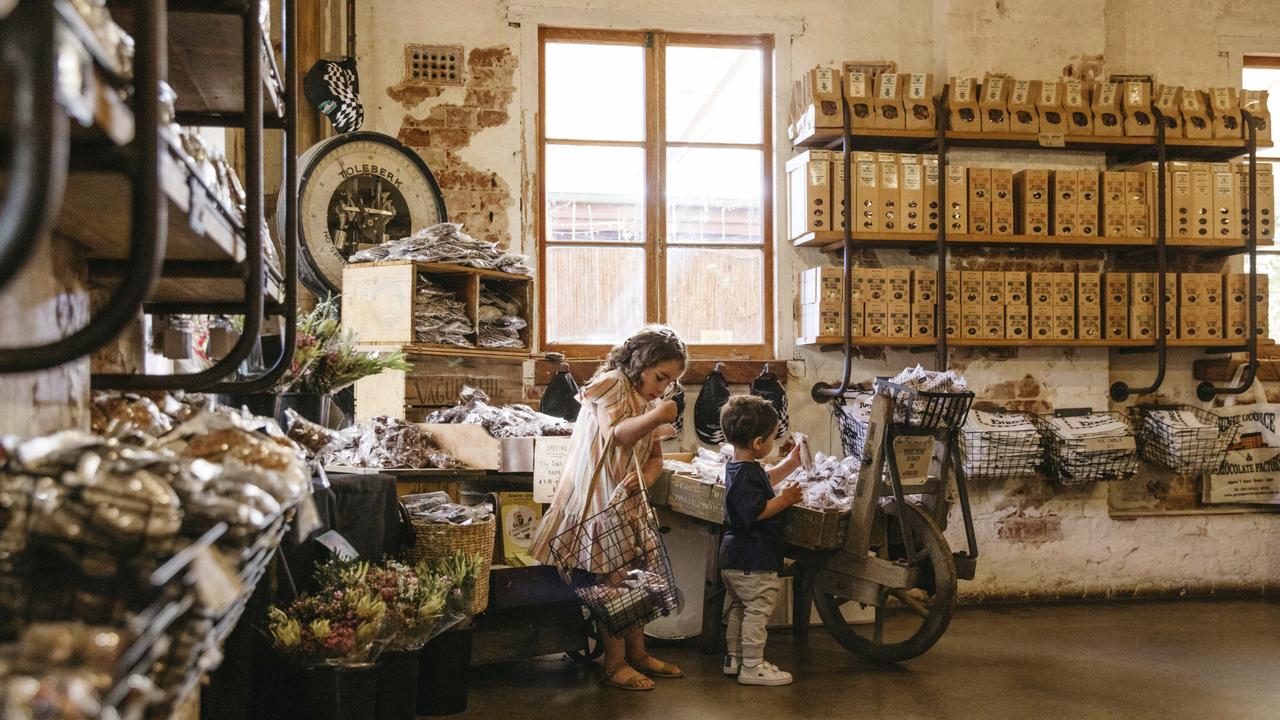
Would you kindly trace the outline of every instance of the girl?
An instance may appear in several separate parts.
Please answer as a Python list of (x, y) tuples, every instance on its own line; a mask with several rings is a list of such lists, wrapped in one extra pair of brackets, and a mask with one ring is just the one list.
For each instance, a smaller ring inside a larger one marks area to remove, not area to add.
[[(676, 403), (665, 396), (686, 368), (686, 347), (672, 329), (655, 325), (645, 327), (612, 349), (592, 380), (580, 392), (581, 411), (576, 422), (562, 476), (552, 503), (533, 537), (531, 552), (542, 563), (551, 563), (550, 542), (562, 532), (573, 528), (581, 517), (590, 517), (603, 511), (619, 485), (635, 488), (640, 481), (650, 486), (662, 471), (661, 441), (675, 434), (671, 424), (677, 417)], [(643, 632), (638, 629), (621, 639), (602, 631), (606, 686), (629, 690), (652, 690), (655, 683), (648, 677), (683, 677), (682, 669), (646, 654)], [(611, 436), (615, 444), (592, 488), (592, 473)], [(632, 460), (633, 451), (641, 464), (641, 477), (637, 477)]]

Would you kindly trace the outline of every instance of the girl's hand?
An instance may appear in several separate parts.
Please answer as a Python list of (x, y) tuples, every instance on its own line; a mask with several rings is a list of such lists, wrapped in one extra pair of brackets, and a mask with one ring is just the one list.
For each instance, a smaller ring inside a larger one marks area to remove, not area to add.
[(663, 423), (674, 423), (678, 416), (678, 408), (675, 402), (671, 400), (659, 400), (654, 402), (653, 412), (658, 419)]
[(640, 476), (633, 469), (628, 471), (620, 483), (621, 487), (626, 490), (629, 494), (638, 491), (640, 487)]
[(660, 442), (673, 438), (677, 435), (674, 425), (668, 423), (664, 423), (655, 430), (655, 439)]

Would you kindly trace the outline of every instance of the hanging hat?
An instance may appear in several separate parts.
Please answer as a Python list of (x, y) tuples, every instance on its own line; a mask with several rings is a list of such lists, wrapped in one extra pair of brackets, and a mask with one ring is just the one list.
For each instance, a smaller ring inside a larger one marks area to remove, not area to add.
[(700, 441), (706, 444), (717, 445), (725, 442), (720, 422), (720, 411), (727, 402), (731, 394), (728, 383), (717, 365), (707, 376), (695, 401), (694, 414), (695, 431)]
[(766, 364), (763, 370), (752, 382), (750, 389), (751, 394), (765, 399), (771, 403), (779, 417), (779, 422), (776, 437), (780, 439), (786, 435), (789, 429), (788, 402), (785, 389), (775, 373), (771, 372)]
[(545, 414), (561, 418), (573, 422), (577, 419), (581, 406), (577, 398), (579, 391), (579, 386), (569, 371), (567, 367), (563, 367), (550, 380), (540, 404), (540, 411)]
[(357, 130), (362, 126), (364, 118), (363, 108), (359, 100), (359, 82), (354, 58), (349, 57), (338, 61), (320, 59), (313, 65), (304, 78), (304, 93), (307, 100), (329, 119), (339, 133), (347, 133)]

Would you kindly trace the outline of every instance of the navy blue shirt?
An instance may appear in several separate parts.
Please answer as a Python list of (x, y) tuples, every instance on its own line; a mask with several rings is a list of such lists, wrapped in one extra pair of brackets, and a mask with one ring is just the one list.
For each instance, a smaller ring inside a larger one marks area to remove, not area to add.
[(769, 500), (776, 496), (767, 473), (760, 463), (753, 461), (729, 462), (726, 471), (726, 491), (724, 520), (725, 534), (720, 548), (719, 563), (721, 569), (760, 571), (780, 571), (783, 566), (784, 542), (782, 536), (782, 512), (764, 520), (757, 520)]

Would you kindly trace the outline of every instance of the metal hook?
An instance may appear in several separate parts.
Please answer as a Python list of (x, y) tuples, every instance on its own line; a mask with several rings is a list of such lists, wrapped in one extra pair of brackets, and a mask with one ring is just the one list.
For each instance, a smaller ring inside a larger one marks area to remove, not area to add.
[(724, 362), (716, 362), (713, 368), (713, 372), (718, 373), (722, 372), (724, 368)]

